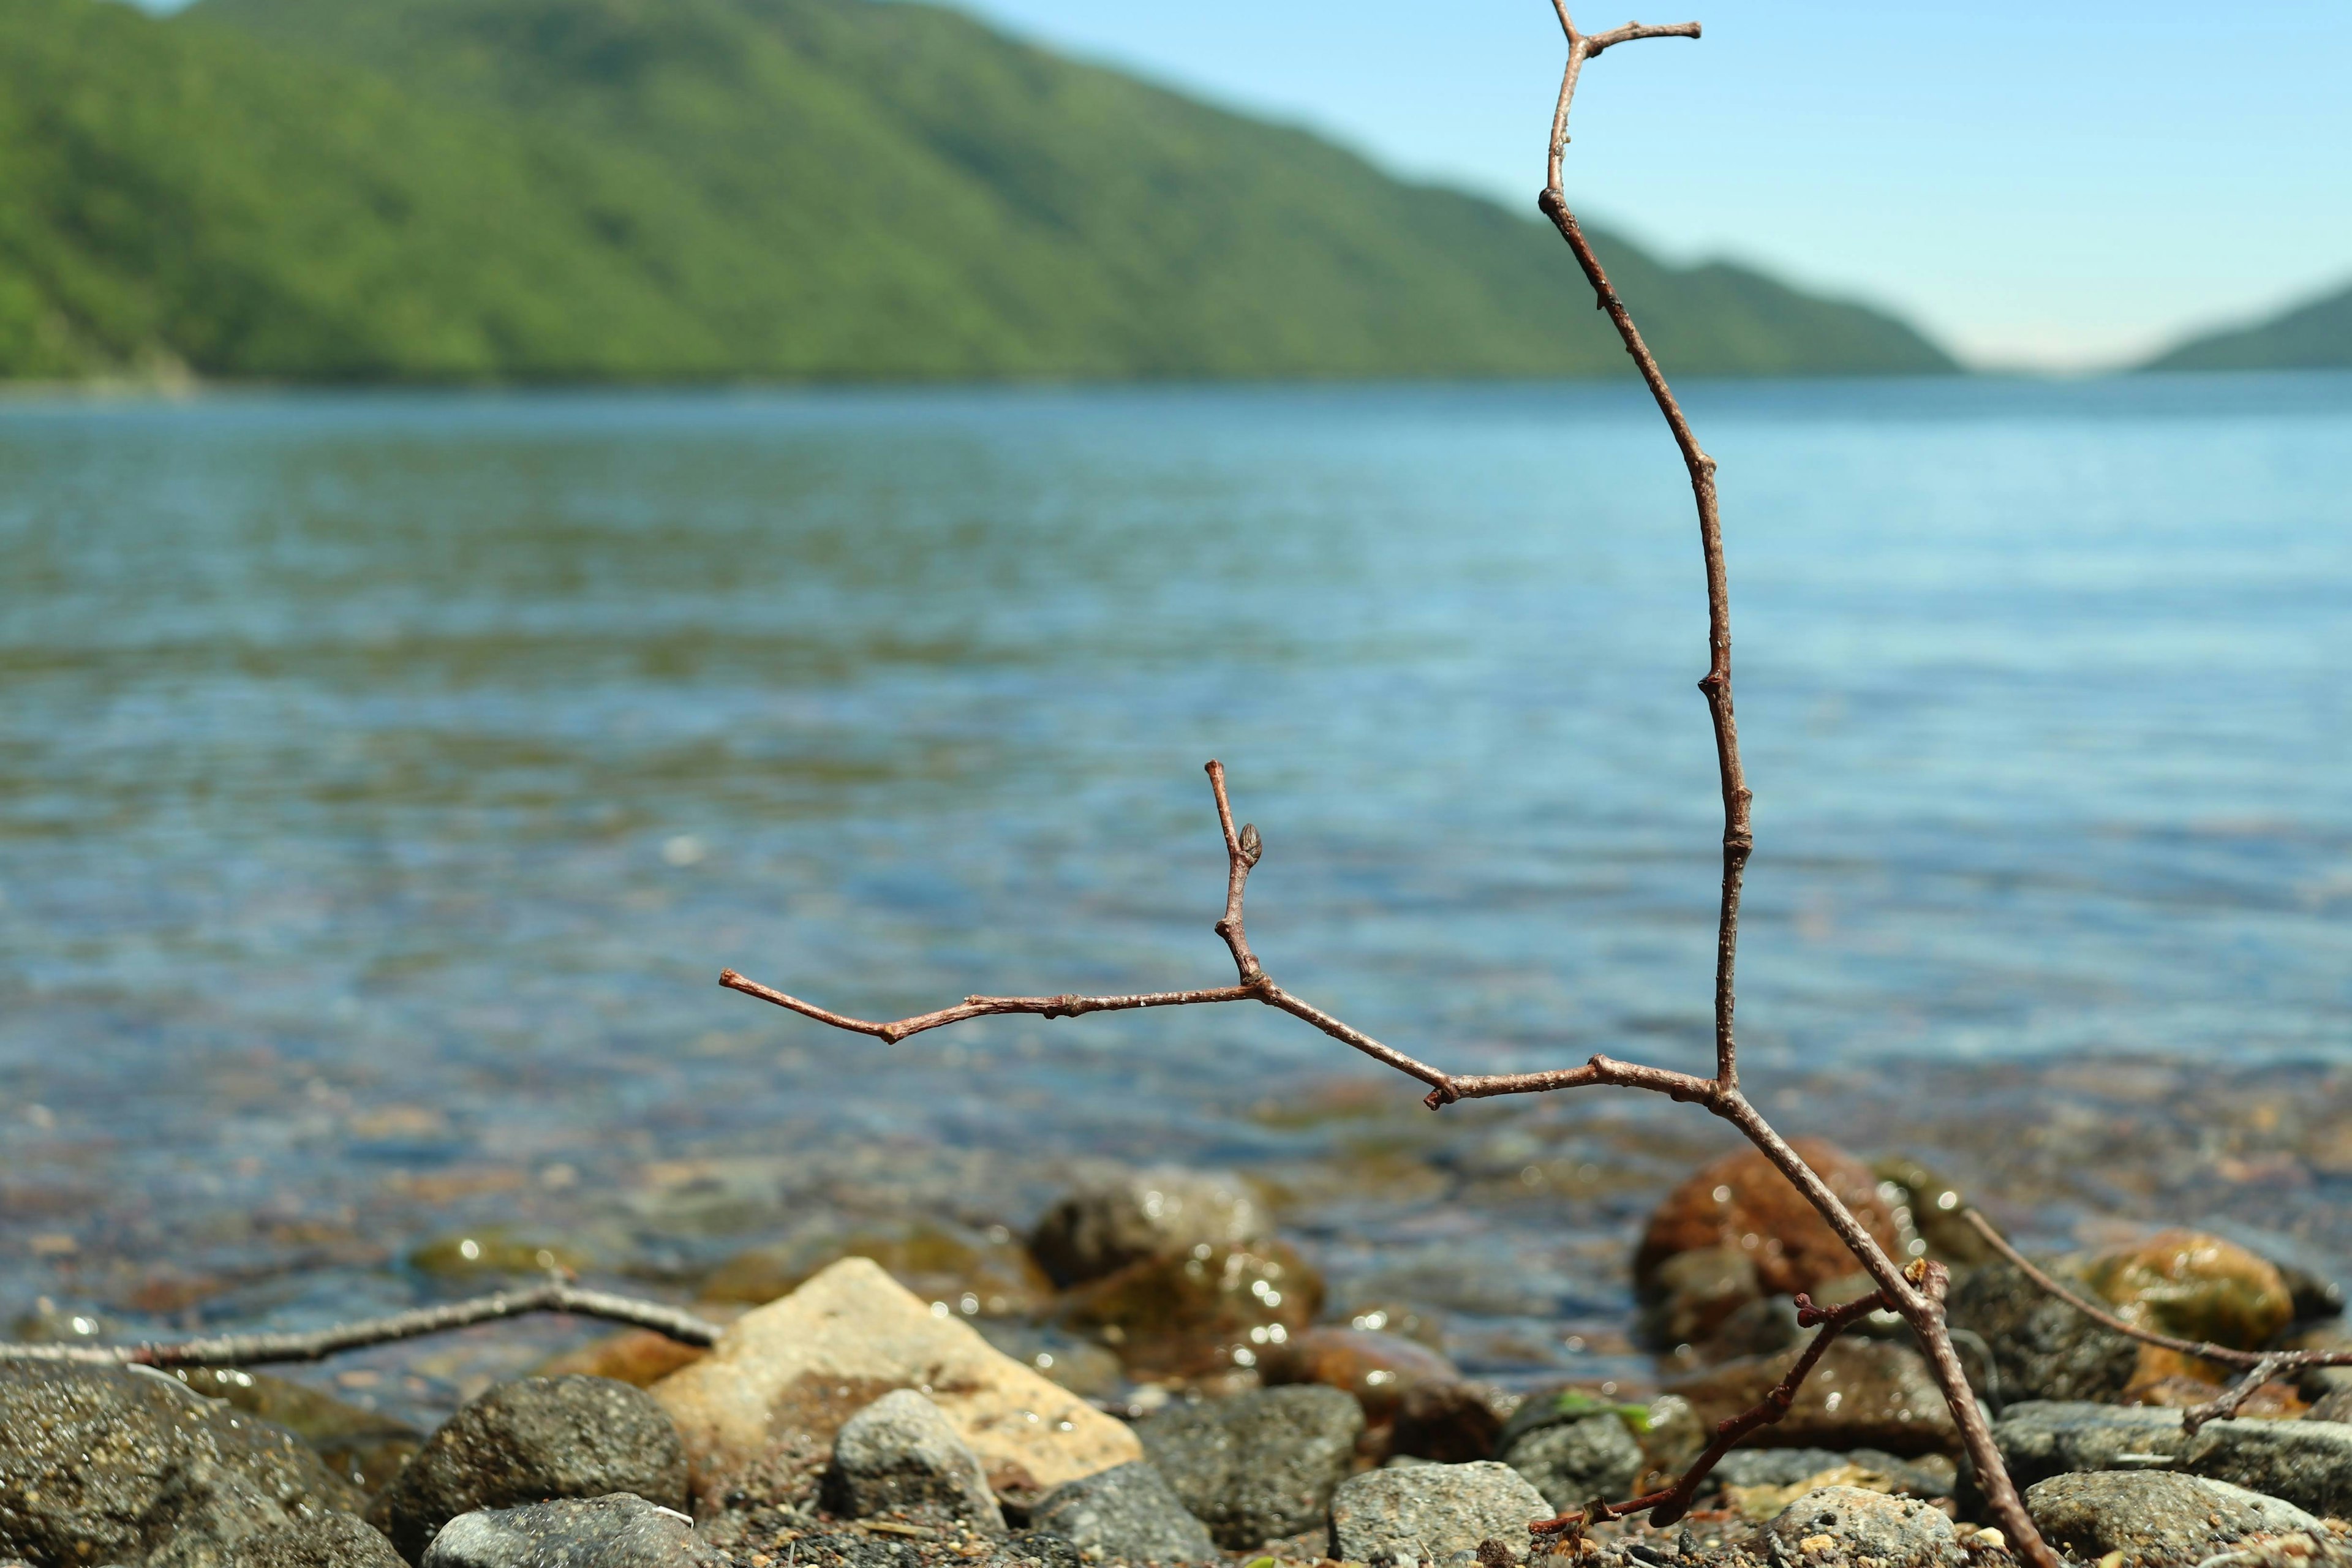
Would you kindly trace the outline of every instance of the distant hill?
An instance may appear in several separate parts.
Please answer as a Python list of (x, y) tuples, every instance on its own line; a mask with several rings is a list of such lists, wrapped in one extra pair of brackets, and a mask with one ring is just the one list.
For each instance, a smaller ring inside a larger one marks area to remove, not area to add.
[[(946, 9), (852, 0), (208, 0), (168, 22), (99, 0), (0, 0), (0, 374), (66, 376), (182, 363), (206, 376), (364, 380), (1517, 375), (1618, 374), (1625, 363), (1554, 235), (1532, 218), (1455, 192), (1399, 182), (1337, 146), (1019, 43)], [(1609, 235), (1595, 237), (1670, 371), (1728, 374), (1932, 373), (1955, 368), (1943, 352), (1890, 315), (1805, 294), (1738, 267), (1668, 268)]]
[(2154, 371), (2247, 370), (2318, 368), (2352, 368), (2352, 284), (2336, 292), (2288, 310), (2264, 322), (2197, 337), (2157, 357), (2142, 368)]

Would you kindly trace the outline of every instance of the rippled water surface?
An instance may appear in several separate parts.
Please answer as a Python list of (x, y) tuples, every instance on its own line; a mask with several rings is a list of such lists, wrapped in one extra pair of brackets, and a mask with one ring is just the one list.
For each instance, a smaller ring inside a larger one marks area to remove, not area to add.
[[(1252, 938), (1286, 985), (1441, 1065), (1487, 1071), (1610, 1053), (1702, 1065), (1719, 823), (1702, 702), (1703, 602), (1687, 492), (1664, 431), (1628, 387), (737, 395), (331, 396), (0, 405), (0, 1310), (89, 1314), (124, 1334), (188, 1323), (302, 1322), (456, 1289), (403, 1263), (415, 1244), (467, 1226), (531, 1226), (654, 1289), (751, 1240), (825, 1218), (920, 1209), (1018, 1226), (1086, 1156), (1238, 1164), (1289, 1194), (1288, 1223), (1348, 1300), (1426, 1302), (1474, 1366), (1512, 1376), (1603, 1353), (1624, 1309), (1623, 1245), (1655, 1193), (1722, 1139), (1686, 1110), (1601, 1100), (1427, 1111), (1328, 1039), (1260, 1008), (971, 1025), (887, 1047), (717, 989), (721, 965), (868, 1017), (918, 1012), (967, 994), (1215, 984), (1223, 864), (1201, 763), (1218, 755), (1269, 848), (1251, 888)], [(1758, 837), (1740, 977), (1751, 1084), (1792, 1128), (1934, 1155), (2047, 1234), (2180, 1215), (2295, 1236), (2323, 1261), (2352, 1258), (2338, 1173), (2352, 1171), (2352, 377), (1698, 386), (1688, 403), (1722, 469)], [(428, 1405), (474, 1373), (444, 1345), (406, 1387)]]

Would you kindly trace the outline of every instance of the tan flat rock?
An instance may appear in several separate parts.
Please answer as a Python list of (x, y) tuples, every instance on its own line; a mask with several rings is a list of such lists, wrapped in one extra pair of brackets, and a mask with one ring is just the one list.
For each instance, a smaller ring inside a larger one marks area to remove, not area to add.
[(678, 1426), (699, 1479), (728, 1474), (757, 1461), (777, 1440), (800, 1433), (828, 1442), (848, 1416), (886, 1392), (914, 1387), (936, 1404), (981, 1459), (998, 1491), (1039, 1492), (1143, 1457), (1139, 1442), (1126, 1426), (998, 1351), (959, 1318), (940, 1314), (870, 1260), (852, 1256), (822, 1270), (788, 1296), (749, 1312), (729, 1327), (709, 1356), (662, 1379), (650, 1389)]

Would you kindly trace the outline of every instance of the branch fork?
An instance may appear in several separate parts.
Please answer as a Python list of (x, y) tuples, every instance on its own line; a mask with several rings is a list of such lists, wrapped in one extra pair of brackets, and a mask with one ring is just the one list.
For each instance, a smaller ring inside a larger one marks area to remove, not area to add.
[[(2035, 1529), (2009, 1477), (1943, 1321), (1943, 1274), (1929, 1265), (1902, 1268), (1740, 1091), (1734, 1026), (1738, 918), (1745, 871), (1753, 850), (1752, 800), (1739, 751), (1733, 697), (1729, 601), (1714, 460), (1700, 445), (1660, 368), (1564, 198), (1561, 174), (1570, 108), (1584, 64), (1612, 47), (1638, 39), (1700, 37), (1699, 24), (1627, 25), (1595, 35), (1578, 30), (1565, 0), (1552, 0), (1569, 47), (1548, 147), (1547, 181), (1538, 205), (1565, 240), (1654, 401), (1685, 463), (1696, 504), (1707, 595), (1707, 666), (1700, 683), (1715, 739), (1724, 823), (1714, 992), (1715, 1072), (1707, 1077), (1596, 1056), (1578, 1068), (1530, 1073), (1456, 1076), (1406, 1055), (1286, 991), (1270, 977), (1246, 941), (1243, 912), (1247, 876), (1263, 854), (1263, 842), (1249, 824), (1236, 831), (1222, 763), (1206, 764), (1228, 858), (1226, 906), (1214, 929), (1234, 960), (1235, 985), (1125, 996), (970, 997), (961, 1006), (885, 1023), (849, 1018), (725, 971), (720, 984), (839, 1028), (895, 1041), (929, 1028), (982, 1016), (1013, 1014), (1064, 1017), (1086, 1013), (1251, 1000), (1277, 1008), (1427, 1086), (1425, 1102), (1434, 1110), (1459, 1100), (1607, 1085), (1648, 1090), (1704, 1108), (1734, 1126), (1790, 1180), (1851, 1250), (1878, 1288), (1873, 1296), (1815, 1318), (1822, 1331), (1772, 1397), (1720, 1430), (1704, 1468), (1757, 1427), (1779, 1419), (1802, 1380), (1839, 1331), (1863, 1313), (1882, 1309), (1900, 1314), (1913, 1331), (1948, 1405), (1989, 1505), (2015, 1551), (2034, 1568), (2058, 1568), (2058, 1561)], [(1663, 1492), (1588, 1510), (1596, 1519), (1646, 1511), (1656, 1523), (1682, 1518), (1704, 1468)], [(1557, 1520), (1537, 1529), (1567, 1529)]]

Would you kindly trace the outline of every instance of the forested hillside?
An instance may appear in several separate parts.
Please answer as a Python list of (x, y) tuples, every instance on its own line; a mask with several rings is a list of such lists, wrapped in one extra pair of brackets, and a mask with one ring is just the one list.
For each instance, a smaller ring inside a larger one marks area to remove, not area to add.
[(2146, 369), (2179, 371), (2352, 368), (2352, 285), (2339, 291), (2287, 310), (2263, 322), (2200, 336), (2156, 358)]
[[(205, 376), (362, 380), (1468, 375), (1616, 373), (1624, 362), (1555, 237), (1532, 218), (1452, 191), (1404, 184), (1317, 137), (1217, 110), (1108, 70), (1069, 62), (933, 6), (839, 0), (207, 0), (170, 21), (97, 0), (0, 0), (0, 374), (51, 378), (183, 364)], [(1941, 351), (1888, 315), (1809, 296), (1732, 266), (1668, 268), (1606, 234), (1598, 241), (1670, 369), (1685, 374), (1907, 374), (1951, 369)]]

